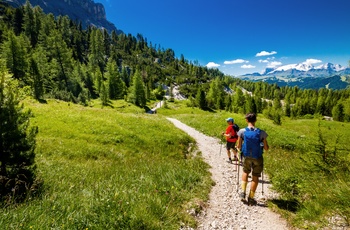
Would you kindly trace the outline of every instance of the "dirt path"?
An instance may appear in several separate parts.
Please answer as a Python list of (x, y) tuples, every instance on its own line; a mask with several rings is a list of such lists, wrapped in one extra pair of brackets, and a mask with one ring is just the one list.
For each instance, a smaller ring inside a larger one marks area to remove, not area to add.
[[(247, 206), (240, 201), (237, 190), (241, 189), (237, 183), (238, 177), (240, 182), (235, 164), (228, 164), (227, 157), (225, 148), (225, 144), (220, 145), (219, 140), (205, 135), (186, 125), (175, 119), (167, 118), (170, 121), (177, 127), (184, 131), (195, 139), (204, 159), (211, 167), (210, 171), (216, 184), (211, 191), (208, 206), (198, 217), (198, 229), (202, 230), (217, 229), (266, 229), (270, 230), (289, 229), (286, 221), (280, 218), (278, 214), (274, 213), (267, 208), (265, 203), (266, 199), (270, 199), (277, 194), (270, 193), (268, 181), (265, 175), (264, 191), (262, 195), (262, 187), (260, 183), (255, 196), (259, 204), (255, 206)], [(240, 177), (242, 174), (242, 167), (240, 167)], [(248, 182), (248, 189), (250, 185)]]

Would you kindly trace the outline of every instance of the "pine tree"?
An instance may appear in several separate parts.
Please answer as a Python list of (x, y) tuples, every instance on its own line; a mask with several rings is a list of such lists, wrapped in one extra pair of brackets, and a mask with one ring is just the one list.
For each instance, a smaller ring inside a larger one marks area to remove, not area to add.
[(107, 79), (108, 83), (108, 87), (109, 97), (111, 99), (118, 99), (123, 98), (125, 90), (125, 83), (121, 80), (118, 68), (115, 61), (112, 59), (110, 59), (107, 64), (107, 68), (106, 66), (107, 71), (105, 75)]
[(199, 87), (197, 92), (196, 99), (197, 104), (199, 108), (203, 110), (207, 108), (207, 105), (206, 98), (204, 90), (200, 87)]
[(30, 127), (29, 119), (31, 116), (31, 112), (24, 109), (23, 105), (19, 105), (19, 101), (17, 95), (18, 85), (2, 70), (0, 70), (0, 196), (2, 201), (9, 200), (19, 201), (24, 199), (28, 194), (29, 189), (35, 180), (35, 154), (34, 152), (36, 143), (35, 138), (38, 131), (38, 127)]
[(15, 36), (14, 32), (10, 31), (9, 30), (7, 41), (5, 41), (2, 47), (2, 56), (6, 61), (6, 65), (10, 72), (11, 73), (12, 73), (14, 78), (23, 81), (25, 81), (25, 75), (27, 67), (27, 58), (26, 60), (27, 55), (26, 46), (27, 42), (23, 36), (18, 36), (20, 37)]
[(25, 35), (28, 37), (33, 47), (36, 45), (37, 41), (37, 35), (35, 29), (35, 21), (33, 9), (31, 5), (29, 0), (27, 0), (24, 7), (24, 22), (23, 27)]
[(131, 90), (130, 101), (136, 105), (142, 107), (144, 107), (146, 104), (146, 98), (144, 86), (139, 70), (136, 70), (134, 75), (133, 78), (133, 85), (130, 87), (132, 88)]
[(46, 50), (48, 57), (51, 61), (50, 65), (52, 76), (58, 83), (59, 89), (64, 91), (68, 89), (68, 85), (71, 73), (73, 72), (72, 54), (71, 50), (67, 46), (67, 45), (64, 41), (61, 34), (57, 30), (53, 30), (48, 38), (48, 50)]
[(333, 119), (336, 121), (344, 121), (344, 115), (345, 117), (344, 110), (344, 106), (341, 101), (336, 104), (337, 105), (333, 107), (332, 112)]
[(289, 102), (290, 101), (286, 101), (285, 106), (285, 116), (290, 117), (291, 115), (291, 106)]
[(32, 86), (34, 94), (34, 98), (38, 100), (42, 99), (44, 92), (43, 83), (43, 79), (40, 73), (38, 66), (36, 62), (32, 57), (30, 60), (29, 69), (29, 73), (32, 80)]
[(108, 95), (108, 90), (106, 86), (106, 83), (103, 82), (101, 86), (100, 98), (102, 102), (103, 107), (104, 106), (108, 105), (109, 100)]

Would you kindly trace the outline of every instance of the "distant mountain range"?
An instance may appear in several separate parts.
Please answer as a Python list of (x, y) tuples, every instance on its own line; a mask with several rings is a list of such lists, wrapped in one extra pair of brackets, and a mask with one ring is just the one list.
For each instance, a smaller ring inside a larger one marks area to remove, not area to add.
[(297, 86), (301, 88), (310, 88), (314, 89), (323, 88), (342, 89), (346, 88), (350, 86), (350, 69), (337, 64), (327, 63), (322, 65), (316, 66), (308, 64), (302, 63), (297, 64), (292, 64), (281, 66), (277, 68), (266, 68), (263, 72), (259, 73), (246, 74), (238, 77), (244, 80), (257, 81), (262, 81), (270, 83), (276, 83), (280, 86)]
[[(119, 34), (123, 32), (117, 29), (115, 25), (107, 20), (104, 6), (100, 3), (96, 3), (92, 0), (30, 0), (30, 2), (33, 7), (38, 5), (42, 8), (45, 13), (51, 13), (56, 16), (61, 15), (68, 15), (72, 20), (81, 21), (84, 28), (85, 28), (89, 25), (93, 25), (99, 28), (104, 28), (110, 32), (114, 30)], [(27, 0), (3, 0), (3, 2), (7, 3), (14, 7), (18, 7), (25, 4)]]

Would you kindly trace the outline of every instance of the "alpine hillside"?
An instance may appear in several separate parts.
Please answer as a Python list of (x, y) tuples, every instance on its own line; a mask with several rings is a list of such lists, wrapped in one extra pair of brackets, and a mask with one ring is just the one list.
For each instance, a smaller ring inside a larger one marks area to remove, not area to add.
[(322, 65), (315, 66), (310, 64), (302, 63), (297, 64), (291, 64), (282, 66), (275, 68), (266, 68), (263, 72), (259, 73), (246, 74), (240, 77), (241, 79), (253, 81), (263, 81), (271, 84), (276, 83), (280, 86), (297, 86), (301, 88), (306, 88), (315, 89), (322, 88), (343, 89), (348, 87), (350, 83), (350, 68), (344, 67), (338, 64), (327, 63)]
[[(53, 1), (37, 0), (29, 0), (30, 4), (34, 7), (35, 6), (40, 6), (46, 14), (51, 13), (56, 16), (63, 15), (61, 16), (67, 15), (73, 20), (81, 22), (84, 28), (90, 25), (92, 25), (100, 28), (104, 28), (110, 32), (114, 30), (119, 34), (123, 32), (117, 29), (115, 25), (107, 20), (104, 6), (100, 3), (96, 3), (92, 0), (57, 0)], [(25, 4), (27, 0), (2, 0), (7, 3), (14, 7), (19, 7)]]

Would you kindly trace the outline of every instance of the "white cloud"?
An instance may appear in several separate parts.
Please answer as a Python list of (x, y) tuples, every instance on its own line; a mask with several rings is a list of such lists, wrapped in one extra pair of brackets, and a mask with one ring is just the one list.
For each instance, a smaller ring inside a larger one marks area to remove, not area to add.
[(257, 52), (256, 57), (264, 56), (268, 56), (277, 54), (277, 52), (275, 51), (268, 52), (266, 51), (262, 51), (258, 53)]
[(268, 63), (267, 67), (270, 68), (274, 68), (278, 66), (282, 65), (282, 63), (277, 61), (273, 61), (273, 62)]
[(319, 63), (323, 62), (322, 61), (317, 59), (308, 59), (304, 62), (302, 63), (304, 64), (311, 65)]
[(236, 64), (248, 63), (250, 62), (242, 59), (237, 59), (235, 60), (230, 61), (226, 61), (223, 63), (227, 65)]
[(211, 68), (216, 68), (220, 66), (219, 64), (213, 62), (209, 62), (206, 66), (206, 67)]
[(259, 60), (259, 63), (269, 63), (269, 61), (267, 60)]
[(242, 69), (251, 69), (256, 68), (256, 66), (250, 65), (245, 65), (247, 64), (241, 66)]

